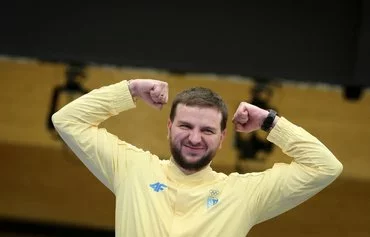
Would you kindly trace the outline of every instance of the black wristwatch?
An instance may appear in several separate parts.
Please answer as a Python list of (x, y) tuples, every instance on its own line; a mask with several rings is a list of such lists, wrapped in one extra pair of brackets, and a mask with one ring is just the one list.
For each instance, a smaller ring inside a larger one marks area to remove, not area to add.
[(277, 114), (277, 112), (271, 109), (268, 109), (269, 113), (265, 120), (263, 122), (261, 126), (261, 129), (264, 131), (269, 132), (271, 129), (273, 124), (273, 120), (274, 121)]

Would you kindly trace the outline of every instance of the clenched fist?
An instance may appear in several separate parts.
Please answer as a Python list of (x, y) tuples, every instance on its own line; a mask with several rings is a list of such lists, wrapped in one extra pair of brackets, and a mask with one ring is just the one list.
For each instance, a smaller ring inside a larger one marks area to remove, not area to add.
[(129, 85), (129, 89), (132, 96), (135, 97), (141, 98), (143, 100), (148, 104), (158, 109), (162, 109), (163, 105), (167, 103), (168, 101), (168, 83), (162, 81), (150, 79), (133, 79), (135, 80), (130, 80)]
[[(260, 129), (263, 122), (268, 115), (269, 112), (254, 105), (250, 104), (246, 102), (241, 102), (235, 113), (233, 118), (232, 121), (234, 123), (235, 129), (236, 131), (249, 133), (257, 130)], [(274, 124), (275, 124), (278, 118), (277, 115)]]

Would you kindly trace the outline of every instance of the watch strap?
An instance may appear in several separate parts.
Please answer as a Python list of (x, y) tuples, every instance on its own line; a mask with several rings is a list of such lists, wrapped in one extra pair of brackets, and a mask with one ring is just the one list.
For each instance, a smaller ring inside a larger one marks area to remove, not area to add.
[(264, 131), (269, 132), (271, 129), (273, 124), (273, 120), (274, 121), (277, 114), (277, 112), (271, 109), (268, 109), (269, 113), (267, 117), (266, 117), (261, 126), (261, 129)]

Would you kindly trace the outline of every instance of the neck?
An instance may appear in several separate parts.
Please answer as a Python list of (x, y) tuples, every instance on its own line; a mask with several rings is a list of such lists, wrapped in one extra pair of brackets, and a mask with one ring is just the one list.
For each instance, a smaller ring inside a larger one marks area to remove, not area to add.
[(193, 174), (199, 171), (192, 170), (188, 170), (181, 167), (176, 163), (177, 166), (184, 174), (189, 175)]

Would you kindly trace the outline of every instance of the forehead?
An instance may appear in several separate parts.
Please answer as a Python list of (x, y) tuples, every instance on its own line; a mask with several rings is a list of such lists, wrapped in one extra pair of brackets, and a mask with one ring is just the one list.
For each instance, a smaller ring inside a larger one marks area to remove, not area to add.
[(219, 127), (221, 122), (222, 116), (221, 112), (215, 108), (204, 107), (194, 106), (187, 106), (183, 104), (178, 104), (176, 111), (176, 115), (174, 119), (175, 123), (177, 121), (183, 121), (194, 124), (194, 125), (209, 126)]

